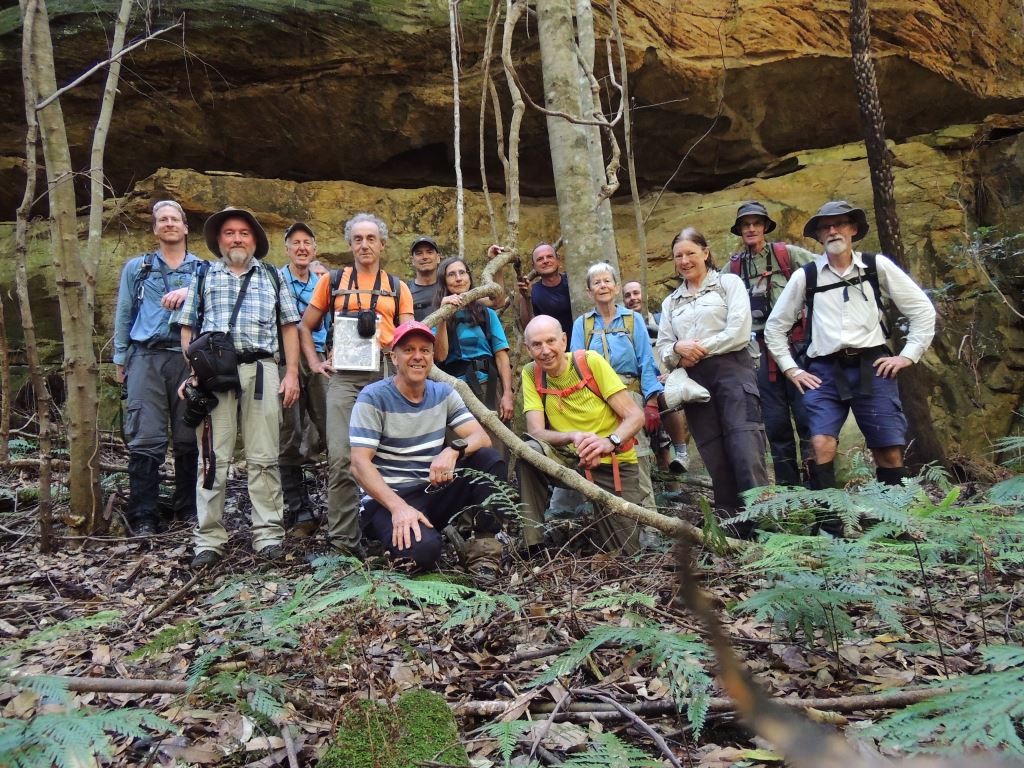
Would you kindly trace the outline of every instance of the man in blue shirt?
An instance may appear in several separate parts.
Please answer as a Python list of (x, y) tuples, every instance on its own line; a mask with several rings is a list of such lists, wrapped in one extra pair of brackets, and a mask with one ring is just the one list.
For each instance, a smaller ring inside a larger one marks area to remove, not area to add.
[(129, 499), (125, 516), (132, 535), (141, 536), (156, 534), (158, 520), (159, 470), (165, 459), (169, 433), (173, 444), (175, 473), (174, 512), (177, 519), (194, 521), (196, 517), (195, 489), (197, 473), (197, 445), (194, 431), (183, 424), (184, 403), (176, 395), (177, 386), (188, 376), (188, 367), (181, 354), (180, 337), (172, 333), (169, 324), (171, 311), (180, 306), (201, 260), (187, 250), (188, 225), (182, 207), (174, 200), (164, 200), (153, 205), (153, 231), (159, 244), (156, 250), (130, 259), (122, 270), (115, 318), (114, 355), (118, 381), (124, 383), (127, 394), (124, 428), (129, 454)]
[[(280, 467), (285, 506), (285, 527), (294, 536), (305, 539), (317, 529), (317, 519), (305, 482), (302, 466), (307, 461), (315, 461), (326, 441), (326, 400), (327, 378), (313, 374), (305, 364), (300, 364), (299, 376), (300, 392), (298, 402), (284, 410), (280, 434)], [(289, 262), (279, 270), (282, 280), (295, 299), (299, 314), (303, 313), (309, 304), (318, 279), (327, 271), (317, 260), (317, 245), (313, 229), (304, 222), (294, 222), (285, 232), (285, 249)], [(323, 362), (328, 333), (328, 316), (312, 334), (317, 357)], [(312, 435), (311, 424), (317, 435)], [(306, 448), (303, 452), (304, 437)]]

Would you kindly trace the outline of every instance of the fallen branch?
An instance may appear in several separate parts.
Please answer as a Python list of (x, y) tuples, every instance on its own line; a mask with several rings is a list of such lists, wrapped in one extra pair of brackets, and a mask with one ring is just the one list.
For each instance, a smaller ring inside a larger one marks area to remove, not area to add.
[[(775, 699), (777, 703), (796, 709), (811, 708), (824, 711), (845, 712), (902, 708), (953, 690), (943, 687), (839, 697), (801, 699), (797, 698)], [(592, 702), (577, 702), (562, 708), (564, 714), (575, 713), (605, 715), (611, 714), (616, 716), (601, 719), (616, 719), (621, 707), (625, 707), (635, 714), (664, 715), (675, 713), (680, 709), (675, 701), (664, 699), (612, 705)], [(457, 704), (453, 708), (457, 716), (491, 717), (504, 713), (510, 702), (502, 701), (467, 701)], [(731, 699), (724, 697), (710, 698), (709, 712), (735, 712), (736, 706)], [(551, 713), (557, 704), (551, 702), (542, 702), (529, 710), (531, 714), (545, 715)]]
[(206, 572), (207, 568), (200, 568), (192, 579), (168, 597), (156, 608), (151, 612), (139, 618), (134, 628), (137, 629), (146, 623), (150, 622), (165, 612), (191, 590), (191, 589)]
[[(0, 468), (21, 469), (33, 469), (38, 470), (40, 465), (40, 459), (12, 459), (5, 462), (0, 462)], [(127, 473), (127, 465), (101, 464), (97, 465), (101, 471), (111, 473)], [(70, 470), (72, 464), (69, 460), (57, 458), (51, 458), (49, 464), (52, 469)]]
[(649, 736), (662, 752), (674, 768), (683, 768), (677, 758), (660, 734), (652, 728), (637, 714), (605, 693), (594, 689), (584, 688), (574, 692), (594, 697), (614, 707), (624, 717)]

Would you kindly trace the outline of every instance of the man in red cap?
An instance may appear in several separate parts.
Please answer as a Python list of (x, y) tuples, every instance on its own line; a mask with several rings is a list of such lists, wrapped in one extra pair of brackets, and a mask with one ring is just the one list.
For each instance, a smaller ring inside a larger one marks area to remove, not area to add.
[[(429, 327), (413, 319), (396, 327), (391, 342), (391, 358), (397, 374), (369, 385), (360, 392), (352, 412), (349, 430), (352, 474), (364, 490), (362, 523), (366, 534), (379, 540), (394, 558), (409, 561), (424, 571), (434, 568), (442, 552), (441, 530), (459, 515), (471, 517), (475, 534), (467, 548), (467, 565), (472, 575), (483, 583), (495, 579), (500, 565), (501, 545), (494, 536), (501, 528), (500, 512), (487, 506), (487, 500), (497, 490), (492, 482), (480, 482), (481, 472), (496, 478), (506, 476), (505, 462), (491, 446), (491, 440), (450, 385), (428, 379), (433, 362), (435, 336)], [(457, 471), (464, 468), (475, 470), (473, 478)], [(445, 442), (449, 430), (457, 437)]]

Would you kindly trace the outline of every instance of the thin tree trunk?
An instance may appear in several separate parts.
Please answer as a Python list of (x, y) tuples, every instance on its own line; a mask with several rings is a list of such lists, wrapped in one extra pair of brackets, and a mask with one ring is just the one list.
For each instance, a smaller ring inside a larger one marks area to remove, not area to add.
[[(907, 265), (901, 235), (894, 190), (894, 178), (885, 138), (884, 114), (881, 106), (871, 53), (869, 0), (851, 0), (850, 38), (858, 104), (865, 135), (865, 142), (872, 185), (875, 216), (882, 252), (906, 270)], [(903, 407), (908, 420), (908, 462), (915, 466), (945, 461), (945, 451), (934, 426), (928, 400), (932, 385), (927, 371), (918, 364), (901, 371), (899, 378)], [(895, 334), (895, 314), (890, 313), (888, 324)]]
[[(514, 67), (511, 50), (515, 27), (519, 19), (526, 10), (526, 0), (508, 0), (502, 42), (502, 62), (512, 102), (512, 114), (510, 118), (507, 148), (507, 160), (503, 160), (506, 177), (506, 220), (507, 226), (506, 243), (511, 246), (518, 244), (520, 218), (519, 141), (521, 123), (525, 110), (525, 102), (515, 82)], [(495, 114), (499, 114), (499, 103), (495, 100)]]
[[(28, 224), (32, 206), (36, 194), (38, 125), (35, 106), (37, 98), (35, 82), (32, 76), (36, 26), (40, 23), (40, 3), (35, 0), (22, 0), (22, 11), (24, 32), (22, 42), (22, 74), (26, 116), (26, 183), (24, 195), (16, 216), (15, 265), (15, 285), (20, 311), (27, 359), (35, 400), (39, 429), (39, 474), (38, 515), (40, 530), (40, 551), (47, 553), (53, 551), (54, 543), (51, 508), (51, 460), (52, 448), (49, 416), (51, 399), (41, 367), (29, 294), (26, 263), (27, 259)], [(45, 11), (42, 15), (42, 23), (46, 23)]]
[[(569, 281), (574, 316), (581, 313), (590, 306), (583, 277), (589, 264), (603, 258), (618, 267), (610, 213), (602, 214), (601, 209), (611, 210), (609, 201), (600, 197), (604, 179), (600, 140), (594, 147), (591, 136), (597, 127), (578, 124), (564, 118), (548, 115), (547, 124), (561, 228), (562, 239), (566, 246), (565, 268), (574, 278)], [(565, 0), (538, 0), (537, 9), (546, 108), (587, 120), (592, 120), (595, 106), (592, 98), (582, 104), (581, 91), (590, 92), (587, 75), (580, 63), (571, 10)], [(579, 19), (583, 49), (581, 56), (586, 56), (587, 38), (592, 39), (592, 18), (588, 15)], [(602, 166), (602, 172), (595, 175), (596, 166)]]
[(465, 214), (464, 191), (461, 160), (461, 130), (460, 89), (459, 85), (460, 73), (458, 58), (458, 23), (457, 6), (458, 0), (449, 0), (450, 44), (453, 84), (453, 129), (454, 165), (456, 180), (456, 198), (458, 253), (459, 258), (465, 258)]

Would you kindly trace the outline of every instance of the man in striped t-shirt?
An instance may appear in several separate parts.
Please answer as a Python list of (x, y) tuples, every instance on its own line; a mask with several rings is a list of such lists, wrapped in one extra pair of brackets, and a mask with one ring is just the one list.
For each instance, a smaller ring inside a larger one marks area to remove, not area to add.
[[(468, 568), (475, 577), (489, 581), (498, 574), (501, 546), (494, 536), (502, 528), (499, 514), (483, 505), (496, 489), (491, 483), (475, 481), (455, 471), (466, 467), (497, 477), (506, 477), (505, 462), (491, 446), (490, 439), (451, 386), (427, 378), (433, 363), (434, 335), (429, 327), (417, 321), (408, 321), (394, 330), (391, 355), (397, 375), (369, 385), (360, 392), (352, 412), (349, 431), (353, 475), (365, 492), (363, 519), (364, 533), (381, 541), (393, 558), (409, 560), (423, 570), (434, 568), (442, 552), (441, 530), (455, 517), (468, 513), (473, 520), (474, 536), (467, 549)], [(447, 430), (458, 436), (446, 445)]]

